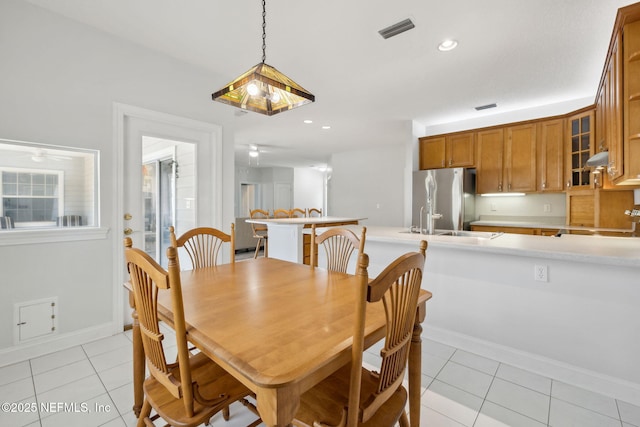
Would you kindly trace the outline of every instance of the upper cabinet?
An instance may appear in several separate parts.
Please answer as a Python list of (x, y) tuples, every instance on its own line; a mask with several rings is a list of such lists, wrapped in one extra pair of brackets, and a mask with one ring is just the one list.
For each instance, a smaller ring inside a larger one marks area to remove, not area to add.
[(585, 168), (585, 163), (592, 156), (594, 111), (590, 110), (570, 117), (567, 120), (568, 125), (567, 164), (567, 181), (566, 185), (568, 190), (575, 189), (582, 189), (591, 188), (591, 172), (590, 168)]
[(480, 194), (503, 192), (503, 162), (504, 140), (504, 132), (502, 128), (478, 131), (476, 144), (477, 148), (477, 157), (476, 192)]
[(538, 124), (537, 135), (537, 191), (542, 192), (560, 192), (564, 191), (564, 177), (565, 173), (564, 154), (564, 148), (565, 144), (564, 131), (565, 122), (564, 119), (555, 119), (551, 120), (546, 120)]
[(419, 142), (420, 146), (419, 169), (431, 169), (455, 167), (475, 167), (475, 145), (474, 132), (465, 132), (445, 135), (420, 138)]
[(536, 136), (537, 128), (535, 122), (516, 126), (511, 126), (478, 131), (476, 136), (477, 142), (477, 170), (476, 181), (477, 187), (476, 191), (480, 194), (505, 192), (536, 192)]
[(596, 123), (594, 152), (609, 150), (609, 160), (605, 171), (604, 188), (635, 186), (640, 185), (640, 2), (618, 10), (603, 73), (596, 97)]
[(504, 171), (504, 186), (503, 191), (508, 192), (536, 192), (536, 131), (537, 127), (535, 123), (531, 123), (517, 126), (510, 126), (506, 128), (505, 133), (506, 140), (505, 148)]
[(624, 170), (620, 177), (614, 182), (617, 184), (623, 184), (640, 185), (640, 179), (640, 20), (624, 25), (623, 31), (623, 144)]

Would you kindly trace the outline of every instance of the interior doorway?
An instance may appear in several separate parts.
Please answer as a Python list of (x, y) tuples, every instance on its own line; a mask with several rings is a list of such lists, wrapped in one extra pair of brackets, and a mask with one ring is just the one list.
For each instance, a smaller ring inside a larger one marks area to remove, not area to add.
[[(222, 228), (222, 134), (220, 126), (121, 104), (114, 104), (114, 129), (117, 158), (115, 162), (117, 168), (114, 172), (117, 197), (113, 204), (114, 243), (114, 284), (113, 313), (114, 333), (121, 332), (123, 325), (131, 323), (131, 310), (128, 303), (128, 296), (122, 285), (129, 278), (125, 266), (122, 239), (127, 236), (133, 239), (133, 246), (157, 253), (164, 253), (168, 242), (168, 224), (173, 220), (177, 235), (200, 225)], [(153, 163), (158, 170), (152, 174), (156, 177), (157, 193), (147, 209), (146, 205), (143, 166)], [(164, 190), (160, 185), (164, 180)], [(172, 189), (171, 179), (175, 180)]]
[(170, 243), (169, 226), (174, 226), (177, 232), (184, 231), (194, 227), (196, 222), (197, 193), (195, 187), (195, 163), (196, 146), (192, 143), (148, 136), (142, 136), (142, 184), (144, 231), (144, 250), (164, 268), (168, 267), (166, 251)]

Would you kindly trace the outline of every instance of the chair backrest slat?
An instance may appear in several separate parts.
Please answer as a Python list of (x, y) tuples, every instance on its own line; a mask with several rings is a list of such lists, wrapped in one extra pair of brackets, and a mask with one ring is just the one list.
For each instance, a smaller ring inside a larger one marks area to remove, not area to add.
[[(269, 219), (269, 212), (264, 210), (259, 209), (255, 209), (250, 211), (250, 219)], [(267, 230), (267, 226), (263, 224), (256, 224), (252, 223), (251, 225), (255, 238), (259, 235), (266, 235)]]
[(276, 209), (275, 208), (273, 217), (276, 218), (290, 218), (291, 216), (291, 211), (287, 209)]
[(208, 227), (200, 227), (189, 230), (178, 238), (176, 238), (174, 226), (169, 227), (171, 242), (172, 246), (184, 248), (190, 258), (193, 269), (197, 269), (214, 266), (218, 265), (219, 254), (224, 243), (230, 243), (230, 262), (235, 263), (235, 224), (232, 223), (230, 234), (227, 234), (220, 230)]
[(317, 254), (321, 245), (324, 248), (327, 260), (327, 269), (333, 271), (346, 273), (351, 258), (354, 251), (358, 250), (360, 254), (363, 253), (364, 249), (366, 234), (366, 227), (363, 227), (360, 238), (352, 231), (348, 229), (336, 227), (328, 230), (321, 234), (316, 236), (316, 226), (314, 223), (311, 228), (311, 244), (310, 248), (311, 258), (310, 264), (313, 269), (317, 260)]

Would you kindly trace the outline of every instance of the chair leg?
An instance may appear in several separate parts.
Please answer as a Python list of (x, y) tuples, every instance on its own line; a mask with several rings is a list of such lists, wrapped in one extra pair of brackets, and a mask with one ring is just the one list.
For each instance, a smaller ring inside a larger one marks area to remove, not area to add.
[(151, 406), (147, 399), (145, 399), (141, 410), (138, 419), (137, 427), (144, 427), (147, 425), (145, 419), (148, 418), (151, 412)]
[(229, 406), (226, 406), (222, 411), (223, 417), (225, 421), (229, 421), (230, 415), (230, 413)]
[(258, 254), (260, 249), (260, 245), (262, 240), (260, 237), (257, 242), (256, 249), (254, 255), (254, 259), (257, 259)]
[(403, 411), (403, 412), (400, 418), (399, 423), (400, 427), (408, 427), (410, 426), (406, 411)]

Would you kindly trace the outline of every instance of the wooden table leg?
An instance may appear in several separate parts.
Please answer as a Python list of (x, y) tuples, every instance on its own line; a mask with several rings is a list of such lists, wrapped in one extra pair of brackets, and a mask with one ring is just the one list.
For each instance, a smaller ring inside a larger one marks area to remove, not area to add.
[(411, 427), (420, 427), (420, 417), (421, 377), (421, 354), (422, 356), (421, 334), (423, 329), (421, 324), (425, 317), (426, 311), (426, 304), (421, 304), (417, 310), (415, 322), (413, 331), (409, 357), (408, 375), (409, 385), (409, 402), (410, 416), (409, 418)]
[(133, 376), (134, 398), (133, 413), (138, 417), (142, 407), (144, 398), (143, 387), (145, 368), (145, 361), (139, 322), (134, 300), (133, 293), (130, 291), (129, 298), (129, 303), (132, 309), (132, 318), (133, 360)]
[(283, 427), (290, 426), (300, 405), (300, 397), (296, 390), (287, 388), (268, 388), (266, 389), (259, 389), (256, 393), (257, 408), (262, 420), (267, 426), (276, 427)]

